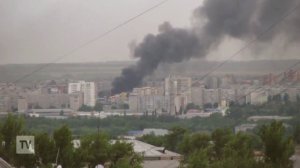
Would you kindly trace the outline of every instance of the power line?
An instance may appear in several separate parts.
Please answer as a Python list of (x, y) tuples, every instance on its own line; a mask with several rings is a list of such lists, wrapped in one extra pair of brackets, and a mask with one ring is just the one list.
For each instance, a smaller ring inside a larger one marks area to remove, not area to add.
[(164, 0), (159, 3), (155, 5), (136, 15), (128, 19), (112, 28), (103, 33), (88, 41), (82, 44), (59, 57), (53, 60), (53, 61), (43, 65), (40, 67), (25, 75), (20, 78), (15, 80), (13, 83), (17, 83), (29, 77), (39, 71), (46, 68), (47, 67), (58, 62), (63, 59), (68, 57), (77, 51), (98, 40), (100, 40), (107, 36), (108, 35), (130, 23), (135, 20), (144, 15), (161, 6), (171, 0)]
[[(81, 45), (66, 53), (49, 63), (45, 64), (29, 73), (14, 81), (14, 83), (17, 83), (27, 78), (37, 72), (53, 64), (54, 64), (67, 57), (84, 47), (98, 40), (102, 39), (116, 30), (124, 26), (140, 17), (164, 4), (170, 0), (164, 0), (159, 3), (140, 13), (139, 14), (132, 17), (112, 28), (105, 32)], [(262, 36), (270, 31), (275, 27), (282, 21), (287, 17), (293, 13), (299, 6), (300, 4), (297, 4), (296, 7), (289, 11), (275, 22), (269, 26), (266, 30), (261, 33), (254, 39), (250, 41), (243, 47), (227, 59), (213, 68), (213, 69), (205, 74), (201, 79), (201, 80), (205, 78), (216, 71), (218, 69), (235, 57), (241, 53), (251, 45), (258, 41), (258, 39), (262, 37)]]
[(266, 30), (258, 34), (258, 36), (252, 40), (249, 41), (240, 49), (228, 58), (213, 68), (203, 76), (202, 76), (200, 80), (202, 80), (208, 76), (213, 73), (225, 64), (227, 63), (235, 57), (239, 55), (245, 50), (251, 46), (251, 45), (255, 43), (262, 37), (267, 33), (271, 31), (272, 30), (289, 16), (299, 8), (300, 4), (299, 2), (295, 7), (288, 11), (281, 17), (267, 28)]

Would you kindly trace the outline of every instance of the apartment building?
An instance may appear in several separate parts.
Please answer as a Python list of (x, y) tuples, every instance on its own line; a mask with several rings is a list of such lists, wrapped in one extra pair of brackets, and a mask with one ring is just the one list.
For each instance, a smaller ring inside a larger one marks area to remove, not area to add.
[(95, 106), (96, 102), (96, 86), (94, 82), (90, 82), (80, 81), (76, 83), (69, 83), (68, 86), (68, 93), (71, 94), (78, 92), (82, 92), (83, 94), (83, 101), (84, 105), (91, 106), (91, 107)]

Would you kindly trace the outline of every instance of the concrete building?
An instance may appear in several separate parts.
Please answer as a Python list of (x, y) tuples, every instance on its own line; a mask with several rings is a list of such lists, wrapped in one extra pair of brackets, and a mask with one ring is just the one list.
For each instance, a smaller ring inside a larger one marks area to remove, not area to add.
[(0, 96), (0, 111), (2, 112), (7, 111), (6, 105), (4, 104), (6, 104), (5, 97), (4, 96)]
[(292, 102), (296, 102), (298, 98), (299, 100), (300, 96), (300, 87), (291, 87), (293, 88), (288, 88), (285, 90), (288, 95), (289, 95), (289, 100)]
[[(236, 93), (234, 89), (221, 89), (221, 95), (219, 96), (222, 96), (218, 99), (225, 100), (228, 102), (232, 102), (231, 101), (235, 102), (236, 98)], [(220, 105), (220, 102), (219, 103)]]
[(167, 111), (168, 111), (170, 115), (176, 115), (182, 107), (184, 109), (187, 104), (192, 102), (192, 93), (191, 95), (192, 89), (192, 79), (188, 77), (183, 77), (169, 76), (169, 77), (165, 79), (165, 95)]
[(96, 103), (96, 86), (94, 82), (90, 82), (80, 81), (76, 83), (69, 83), (68, 86), (68, 93), (71, 94), (77, 92), (83, 92), (83, 99), (84, 105), (85, 105), (89, 106), (94, 107)]
[(233, 75), (226, 75), (222, 77), (221, 76), (220, 82), (221, 80), (220, 84), (220, 88), (224, 89), (228, 89), (232, 86), (231, 85), (235, 83), (235, 79)]
[(268, 98), (269, 96), (268, 92), (267, 92), (263, 90), (256, 90), (258, 91), (253, 91), (249, 93), (251, 94), (247, 96), (247, 103), (249, 103), (253, 105), (260, 105), (268, 102)]
[(83, 93), (81, 92), (73, 92), (75, 93), (71, 93), (70, 96), (70, 109), (72, 109), (76, 111), (83, 105), (84, 101)]
[(134, 88), (132, 93), (129, 94), (129, 98), (128, 102), (129, 102), (130, 111), (134, 113), (147, 113), (150, 115), (155, 112), (158, 113), (162, 113), (163, 109), (165, 109), (164, 97), (162, 88), (156, 87), (144, 87), (142, 88)]
[(204, 97), (202, 96), (204, 96), (203, 91), (204, 93), (205, 86), (203, 85), (199, 82), (195, 82), (195, 84), (194, 82), (191, 88), (191, 99), (192, 99), (191, 101), (195, 104), (201, 106), (203, 106), (204, 102), (203, 104), (204, 99), (203, 101)]
[(185, 114), (184, 114), (177, 116), (181, 119), (189, 119), (197, 117), (203, 118), (207, 118), (211, 116), (213, 113), (214, 112), (205, 112), (197, 110), (190, 110)]
[(67, 117), (72, 116), (74, 111), (70, 109), (30, 109), (27, 114), (30, 116), (35, 117), (51, 118), (56, 119), (65, 119)]
[(139, 111), (139, 96), (135, 93), (131, 93), (129, 94), (129, 98), (128, 102), (130, 111), (134, 113), (138, 113)]
[(221, 89), (204, 89), (203, 96), (204, 98), (203, 103), (206, 104), (212, 104), (212, 105), (220, 102), (221, 100)]
[(18, 100), (18, 112), (23, 113), (27, 111), (28, 109), (28, 103), (26, 99), (25, 98), (21, 98), (19, 99)]
[(118, 105), (128, 103), (128, 93), (126, 92), (122, 92), (122, 93), (111, 96), (109, 99), (111, 103), (118, 106)]
[(67, 94), (68, 90), (68, 86), (67, 83), (64, 83), (58, 84), (56, 81), (52, 80), (50, 81), (49, 81), (42, 86), (41, 87), (41, 94)]
[(31, 109), (41, 108), (45, 109), (50, 108), (65, 108), (69, 107), (69, 95), (67, 94), (28, 94), (25, 98), (28, 104), (28, 108)]
[(212, 77), (208, 77), (206, 80), (206, 84), (207, 88), (212, 89), (216, 89), (220, 88), (220, 84), (221, 82), (219, 78), (215, 76), (210, 76)]

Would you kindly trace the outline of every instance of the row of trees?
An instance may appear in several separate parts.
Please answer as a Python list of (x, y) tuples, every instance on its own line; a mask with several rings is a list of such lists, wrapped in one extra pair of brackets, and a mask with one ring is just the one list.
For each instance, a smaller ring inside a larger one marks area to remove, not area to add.
[(284, 102), (270, 101), (266, 103), (261, 105), (255, 105), (247, 104), (241, 105), (232, 103), (228, 111), (228, 117), (229, 117), (236, 120), (243, 120), (250, 116), (255, 115), (284, 115), (295, 116), (300, 114), (300, 101), (292, 102), (288, 101)]
[(100, 103), (95, 103), (97, 104), (93, 107), (85, 105), (83, 105), (77, 110), (87, 112), (95, 111), (99, 111), (99, 112), (103, 111), (103, 105)]
[(20, 155), (16, 154), (16, 135), (33, 135), (23, 130), (24, 123), (21, 117), (9, 116), (1, 126), (0, 131), (0, 142), (4, 142), (0, 148), (0, 156), (14, 166), (19, 167), (31, 168), (36, 167), (49, 168), (56, 163), (64, 168), (78, 168), (86, 166), (95, 168), (94, 167), (99, 164), (108, 164), (110, 168), (140, 168), (141, 166), (142, 158), (138, 155), (134, 153), (132, 145), (118, 141), (112, 143), (106, 134), (100, 133), (88, 135), (81, 138), (81, 144), (79, 148), (74, 148), (72, 142), (73, 138), (72, 133), (69, 128), (65, 125), (55, 130), (52, 135), (45, 133), (35, 133), (35, 155)]
[(161, 137), (157, 137), (153, 135), (147, 135), (141, 138), (142, 140), (155, 145), (164, 146), (168, 149), (176, 151), (184, 155), (184, 159), (182, 162), (182, 167), (193, 168), (258, 168), (256, 167), (265, 168), (288, 168), (292, 167), (292, 163), (289, 158), (291, 157), (294, 152), (294, 146), (292, 138), (285, 136), (285, 128), (281, 122), (274, 122), (269, 125), (262, 126), (257, 134), (251, 134), (239, 133), (234, 135), (232, 131), (225, 129), (217, 129), (210, 134), (204, 133), (190, 133), (185, 129), (178, 127), (173, 128), (170, 134)]
[[(77, 117), (79, 118), (71, 118), (63, 120), (54, 120), (42, 118), (33, 118), (25, 117), (26, 125), (26, 129), (35, 132), (40, 132), (45, 131), (49, 133), (53, 132), (56, 128), (57, 125), (67, 124), (75, 135), (82, 135), (89, 134), (93, 132), (97, 131), (98, 125), (101, 129), (101, 130), (106, 132), (112, 136), (117, 136), (121, 134), (125, 134), (131, 130), (141, 130), (145, 128), (156, 128), (171, 129), (175, 125), (179, 125), (184, 127), (192, 131), (212, 131), (217, 128), (221, 128), (228, 127), (233, 128), (236, 124), (234, 120), (230, 118), (224, 118), (219, 114), (215, 114), (208, 118), (196, 118), (183, 120), (177, 118), (173, 116), (154, 116), (149, 113), (149, 116), (133, 116), (117, 117), (119, 116), (112, 117), (108, 117), (103, 119), (93, 118)], [(0, 117), (0, 122), (2, 120)]]
[[(256, 134), (242, 134), (244, 133), (235, 134), (231, 131), (226, 129), (218, 129), (210, 133), (192, 133), (181, 127), (176, 127), (172, 128), (170, 134), (160, 137), (149, 135), (142, 137), (141, 140), (157, 146), (165, 146), (167, 149), (178, 152), (184, 155), (184, 159), (182, 162), (182, 167), (195, 168), (221, 168), (225, 167), (246, 168), (253, 168), (257, 167), (268, 168), (288, 168), (292, 165), (289, 159), (293, 153), (294, 146), (294, 142), (299, 143), (299, 133), (300, 127), (295, 130), (295, 142), (291, 137), (287, 137), (283, 123), (279, 122), (274, 122), (260, 128)], [(53, 163), (61, 164), (64, 168), (79, 168), (84, 166), (93, 167), (98, 164), (107, 164), (112, 168), (137, 168), (141, 167), (142, 158), (138, 155), (134, 153), (132, 145), (118, 141), (112, 143), (107, 135), (102, 133), (97, 133), (81, 137), (81, 146), (75, 149), (72, 143), (73, 135), (69, 128), (65, 125), (59, 128), (54, 130), (52, 134), (42, 133), (35, 133), (35, 155), (17, 155), (15, 145), (16, 135), (28, 135), (31, 133), (24, 131), (24, 119), (9, 115), (0, 128), (0, 142), (4, 142), (0, 149), (0, 156), (16, 167), (27, 167), (29, 168), (38, 167), (50, 168)], [(265, 155), (255, 155), (254, 151), (260, 151)], [(162, 119), (167, 121), (167, 118)]]

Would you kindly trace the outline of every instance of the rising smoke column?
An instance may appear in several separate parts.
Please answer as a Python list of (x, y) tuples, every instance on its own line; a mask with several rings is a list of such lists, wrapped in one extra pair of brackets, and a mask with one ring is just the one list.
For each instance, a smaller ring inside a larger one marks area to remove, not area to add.
[(130, 91), (135, 87), (141, 84), (142, 80), (148, 75), (152, 73), (161, 63), (170, 63), (181, 62), (190, 58), (205, 57), (211, 50), (216, 48), (223, 41), (224, 37), (228, 37), (247, 41), (258, 37), (259, 43), (265, 44), (272, 41), (278, 36), (283, 36), (286, 43), (299, 42), (300, 38), (300, 10), (296, 10), (293, 14), (284, 21), (284, 25), (269, 32), (265, 35), (260, 34), (267, 30), (271, 25), (275, 23), (294, 7), (300, 3), (300, 0), (205, 0), (203, 6), (198, 7), (193, 13), (193, 19), (192, 28), (188, 29), (184, 29), (174, 28), (167, 22), (159, 26), (159, 33), (156, 35), (151, 34), (147, 35), (141, 43), (134, 48), (133, 52), (133, 56), (140, 59), (136, 65), (123, 69), (121, 76), (116, 78), (113, 82), (112, 93), (119, 93), (125, 91)]

